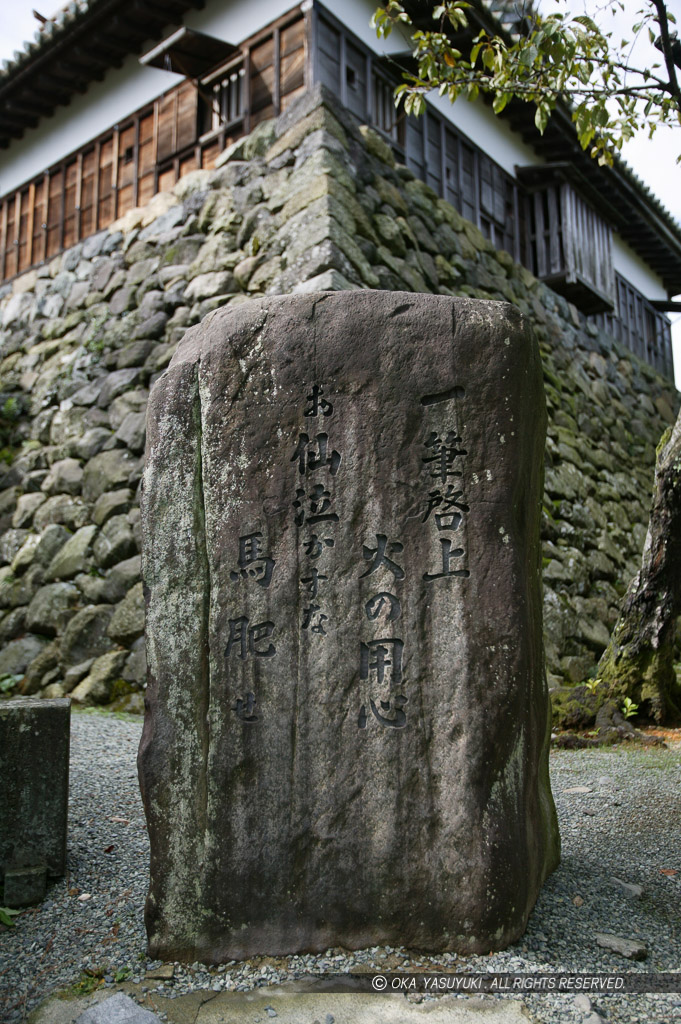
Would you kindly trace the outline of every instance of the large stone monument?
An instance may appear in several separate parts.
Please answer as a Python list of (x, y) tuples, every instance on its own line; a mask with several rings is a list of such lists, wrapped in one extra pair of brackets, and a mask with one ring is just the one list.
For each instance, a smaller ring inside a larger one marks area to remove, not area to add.
[(151, 955), (214, 962), (251, 955), (391, 943), (431, 950), (486, 951), (504, 946), (522, 933), (542, 882), (558, 861), (559, 839), (547, 771), (548, 703), (543, 672), (539, 527), (545, 420), (541, 367), (537, 345), (517, 309), (507, 304), (402, 293), (356, 291), (270, 298), (219, 311), (188, 332), (150, 397), (143, 505), (143, 571), (147, 596), (148, 708), (138, 761), (151, 841), (151, 884), (146, 914)]

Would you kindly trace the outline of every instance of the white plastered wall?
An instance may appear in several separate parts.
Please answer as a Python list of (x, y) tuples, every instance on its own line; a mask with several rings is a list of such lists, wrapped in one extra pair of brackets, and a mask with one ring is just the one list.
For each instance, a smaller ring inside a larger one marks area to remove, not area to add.
[(184, 17), (183, 24), (192, 29), (235, 44), (251, 36), (296, 6), (296, 0), (219, 0), (207, 0), (206, 5), (202, 10), (192, 10)]
[(654, 273), (648, 265), (617, 235), (613, 231), (612, 240), (612, 252), (614, 269), (618, 272), (632, 285), (650, 299), (667, 299), (667, 292), (660, 277)]

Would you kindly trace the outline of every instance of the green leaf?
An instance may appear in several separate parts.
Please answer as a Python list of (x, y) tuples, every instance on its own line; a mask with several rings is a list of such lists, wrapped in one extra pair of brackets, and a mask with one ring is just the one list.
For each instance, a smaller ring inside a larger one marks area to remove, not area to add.
[(456, 29), (464, 29), (468, 26), (468, 21), (463, 9), (471, 6), (464, 0), (451, 0), (446, 6), (447, 16), (452, 26)]
[(543, 134), (548, 122), (549, 116), (549, 109), (545, 105), (541, 104), (537, 106), (535, 114), (535, 124), (540, 133)]
[(8, 673), (0, 675), (0, 693), (11, 693), (23, 679), (23, 674), (11, 674)]
[(594, 35), (601, 36), (601, 33), (599, 28), (593, 20), (588, 15), (584, 14), (573, 18), (573, 21), (585, 27)]
[(412, 93), (407, 95), (405, 102), (405, 113), (419, 116), (425, 112), (425, 100), (419, 93)]
[(375, 30), (379, 38), (387, 38), (393, 29), (389, 17), (383, 8), (378, 8), (372, 16), (370, 24)]
[(493, 47), (489, 46), (484, 49), (482, 57), (483, 65), (490, 70), (494, 70), (495, 56), (494, 52)]
[(635, 714), (638, 709), (639, 705), (633, 702), (630, 697), (625, 697), (623, 701), (622, 710), (623, 715), (627, 718), (631, 717)]
[(5, 907), (0, 907), (0, 923), (8, 927), (13, 927), (14, 925), (12, 918), (21, 913), (21, 911)]
[(530, 67), (533, 65), (538, 55), (537, 47), (529, 45), (522, 48), (519, 52), (519, 62), (521, 66)]
[(497, 93), (493, 101), (493, 112), (496, 114), (500, 114), (504, 109), (508, 103), (511, 95), (507, 93)]

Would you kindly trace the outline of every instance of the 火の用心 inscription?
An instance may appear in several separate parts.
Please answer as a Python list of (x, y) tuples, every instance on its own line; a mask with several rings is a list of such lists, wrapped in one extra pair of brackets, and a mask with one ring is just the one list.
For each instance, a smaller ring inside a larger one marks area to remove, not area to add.
[(377, 291), (271, 298), (215, 313), (189, 332), (150, 398), (143, 513), (149, 687), (140, 772), (153, 852), (147, 924), (153, 956), (217, 961), (254, 954), (390, 943), (428, 949), (485, 951), (505, 945), (521, 933), (542, 881), (558, 860), (558, 840), (547, 772), (548, 708), (542, 660), (539, 526), (545, 412), (538, 350), (518, 311), (505, 304)]

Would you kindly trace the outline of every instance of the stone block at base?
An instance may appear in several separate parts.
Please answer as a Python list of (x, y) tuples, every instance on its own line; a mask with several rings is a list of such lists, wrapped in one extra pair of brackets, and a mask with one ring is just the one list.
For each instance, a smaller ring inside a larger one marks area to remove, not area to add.
[[(69, 765), (70, 700), (66, 699), (47, 699), (20, 697), (0, 702), (0, 872), (4, 880), (6, 905), (15, 906), (38, 901), (41, 897), (40, 873), (57, 878), (65, 872)], [(36, 893), (36, 900), (23, 898), (32, 890)], [(12, 892), (17, 893), (20, 903), (10, 902)]]
[(16, 908), (34, 905), (41, 901), (45, 896), (47, 879), (47, 871), (44, 865), (26, 868), (5, 869), (4, 875), (3, 902), (6, 907)]

